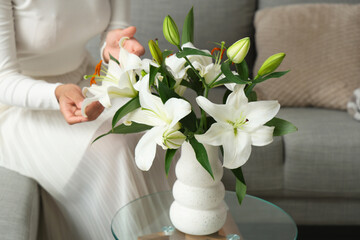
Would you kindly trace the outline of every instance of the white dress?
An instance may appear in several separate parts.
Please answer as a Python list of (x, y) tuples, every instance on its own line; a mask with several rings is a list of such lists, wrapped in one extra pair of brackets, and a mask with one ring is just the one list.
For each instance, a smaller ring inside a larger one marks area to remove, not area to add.
[[(158, 156), (149, 172), (143, 172), (137, 169), (134, 160), (134, 150), (140, 135), (110, 135), (91, 145), (91, 141), (97, 136), (109, 130), (111, 117), (115, 109), (105, 111), (96, 121), (72, 125), (67, 124), (60, 113), (54, 92), (59, 83), (70, 83), (81, 84), (83, 74), (91, 74), (94, 70), (88, 68), (90, 61), (84, 46), (88, 40), (107, 29), (127, 27), (130, 0), (125, 1), (107, 0), (1, 0), (0, 5), (0, 166), (8, 168), (36, 180), (42, 188), (42, 220), (39, 227), (39, 239), (68, 239), (83, 240), (113, 239), (110, 227), (112, 217), (118, 209), (136, 198), (152, 192), (170, 189), (174, 176), (171, 172), (168, 179), (164, 173), (164, 157)], [(127, 100), (119, 101), (118, 106)], [(161, 155), (163, 151), (156, 151)]]

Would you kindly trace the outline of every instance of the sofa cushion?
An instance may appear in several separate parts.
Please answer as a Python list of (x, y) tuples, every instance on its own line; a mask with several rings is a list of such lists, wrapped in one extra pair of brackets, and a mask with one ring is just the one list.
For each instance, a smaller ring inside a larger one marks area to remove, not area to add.
[[(189, 10), (194, 6), (195, 31), (194, 42), (195, 46), (201, 49), (206, 49), (210, 50), (216, 46), (212, 42), (220, 42), (224, 40), (228, 46), (241, 38), (249, 36), (253, 37), (253, 19), (256, 8), (256, 1), (250, 0), (226, 0), (222, 1), (214, 0), (183, 0), (179, 1), (159, 0), (131, 0), (131, 24), (137, 27), (136, 39), (147, 48), (147, 44), (150, 39), (158, 38), (160, 46), (162, 50), (167, 49), (176, 50), (176, 47), (172, 46), (164, 39), (162, 31), (162, 24), (166, 15), (170, 15), (174, 20), (178, 26), (180, 34), (182, 28), (183, 22)], [(251, 67), (254, 60), (254, 48), (252, 48), (247, 59)], [(148, 50), (144, 57), (150, 58), (151, 56)]]
[(19, 174), (1, 167), (0, 168), (0, 228), (1, 240), (36, 240), (39, 215), (39, 193), (37, 184), (32, 180)]
[(257, 12), (255, 20), (256, 36), (256, 44), (258, 55), (254, 69), (255, 73), (268, 56), (278, 52), (283, 52), (287, 54), (280, 69), (285, 70), (292, 69), (289, 73), (282, 78), (272, 79), (260, 84), (256, 88), (260, 97), (264, 99), (278, 99), (282, 106), (303, 107), (311, 106), (338, 109), (346, 109), (346, 105), (355, 89), (360, 86), (360, 70), (359, 66), (360, 58), (360, 49), (357, 45), (360, 41), (360, 4), (353, 5), (339, 4), (299, 4), (265, 9)]
[(297, 4), (316, 3), (344, 3), (353, 4), (360, 3), (360, 0), (258, 0), (258, 9), (281, 6), (292, 4)]
[[(360, 175), (358, 171), (360, 167), (360, 124), (351, 118), (347, 113), (342, 111), (311, 108), (282, 108), (277, 116), (295, 124), (298, 128), (298, 132), (275, 138), (272, 144), (262, 147), (254, 147), (248, 162), (243, 166), (243, 170), (249, 193), (262, 197), (334, 197), (338, 198), (355, 197), (360, 198)], [(235, 179), (230, 171), (225, 169), (223, 181), (228, 190), (235, 190)]]
[(360, 124), (349, 116), (346, 112), (334, 110), (303, 108), (287, 108), (280, 110), (279, 117), (289, 120), (298, 127), (298, 132), (284, 136), (285, 165), (284, 166), (284, 188), (287, 195), (305, 196), (348, 197), (346, 196), (360, 197), (360, 176), (359, 172), (360, 166)]

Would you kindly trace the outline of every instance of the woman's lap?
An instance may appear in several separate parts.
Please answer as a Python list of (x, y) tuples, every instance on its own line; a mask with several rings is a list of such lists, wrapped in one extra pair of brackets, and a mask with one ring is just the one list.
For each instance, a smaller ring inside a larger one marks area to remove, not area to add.
[[(149, 172), (143, 172), (136, 168), (134, 157), (134, 150), (141, 134), (121, 135), (109, 135), (91, 145), (91, 141), (97, 136), (109, 130), (112, 112), (105, 113), (102, 117), (94, 122), (80, 124), (69, 126), (62, 118), (61, 114), (56, 111), (34, 111), (16, 108), (10, 108), (0, 115), (0, 165), (19, 172), (36, 180), (52, 197), (58, 205), (67, 222), (76, 229), (81, 238), (96, 239), (101, 236), (103, 240), (111, 237), (110, 226), (111, 218), (119, 208), (134, 199), (152, 192), (170, 189), (174, 179), (173, 172), (168, 179), (164, 173), (164, 162), (163, 151), (158, 151), (158, 156)], [(50, 207), (47, 211), (51, 211)]]

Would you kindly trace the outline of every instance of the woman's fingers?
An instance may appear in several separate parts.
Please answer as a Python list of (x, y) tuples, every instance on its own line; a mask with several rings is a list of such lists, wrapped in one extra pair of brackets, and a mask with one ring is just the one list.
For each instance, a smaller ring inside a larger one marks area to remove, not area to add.
[(104, 108), (98, 101), (92, 103), (88, 106), (87, 106), (85, 111), (87, 116), (88, 116), (88, 120), (91, 121), (97, 119), (99, 115), (103, 112)]
[[(88, 118), (85, 117), (81, 115), (81, 108), (79, 108), (75, 105), (77, 104), (69, 98), (61, 98), (60, 105), (60, 110), (64, 117), (67, 123), (71, 125), (74, 124), (88, 121)], [(80, 110), (80, 114), (79, 116), (79, 112)]]
[(123, 37), (127, 37), (131, 38), (135, 35), (136, 31), (136, 27), (132, 26), (129, 27), (124, 29), (118, 32), (115, 32), (117, 36), (116, 36), (118, 41)]
[(124, 37), (128, 37), (129, 39), (124, 42), (124, 48), (131, 53), (135, 54), (139, 56), (143, 55), (145, 53), (145, 49), (134, 37), (134, 36), (136, 32), (136, 27), (132, 26), (124, 29), (116, 29), (108, 32), (107, 36), (106, 37), (106, 46), (103, 52), (103, 57), (106, 63), (107, 62), (109, 61), (109, 54), (111, 54), (114, 58), (118, 59), (120, 50), (119, 43), (120, 39)]
[(145, 48), (134, 38), (133, 38), (126, 40), (124, 43), (124, 48), (129, 52), (137, 55), (140, 56), (144, 55), (145, 51)]
[(95, 102), (89, 105), (86, 109), (87, 117), (82, 116), (81, 111), (81, 105), (84, 99), (81, 90), (77, 85), (71, 84), (66, 84), (58, 87), (55, 91), (56, 96), (58, 100), (60, 106), (60, 110), (68, 124), (74, 124), (94, 120), (103, 112), (104, 108), (99, 102)]

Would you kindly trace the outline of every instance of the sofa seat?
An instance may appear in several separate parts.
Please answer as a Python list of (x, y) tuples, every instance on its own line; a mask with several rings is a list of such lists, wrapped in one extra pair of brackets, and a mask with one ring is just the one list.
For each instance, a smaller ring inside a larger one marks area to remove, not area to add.
[(291, 134), (284, 136), (284, 151), (285, 155), (284, 168), (284, 188), (288, 194), (299, 196), (307, 196), (346, 197), (360, 197), (360, 176), (359, 172), (360, 166), (360, 123), (356, 121), (344, 111), (330, 110), (309, 108), (303, 109), (289, 108), (280, 112), (279, 116), (284, 118), (295, 124), (299, 130), (296, 134)]
[(37, 236), (37, 232), (39, 219), (40, 199), (38, 186), (35, 181), (19, 174), (1, 167), (0, 168), (0, 240), (35, 240)]
[[(279, 206), (292, 216), (299, 225), (349, 225), (360, 224), (360, 175), (358, 171), (360, 167), (360, 124), (344, 111), (310, 108), (282, 108), (277, 116), (295, 124), (299, 129), (297, 133), (286, 135), (282, 137), (275, 137), (273, 143), (264, 147), (254, 147), (249, 160), (243, 167), (247, 188), (247, 193), (263, 198)], [(228, 190), (235, 190), (235, 180), (230, 170), (225, 170), (223, 181)]]
[[(360, 167), (360, 123), (354, 120), (345, 111), (309, 108), (282, 108), (277, 116), (295, 124), (298, 128), (298, 132), (280, 137), (275, 137), (273, 143), (264, 147), (254, 147), (250, 158), (243, 168), (249, 193), (271, 197), (275, 196), (304, 197), (360, 197), (360, 175), (358, 171)], [(230, 178), (231, 174), (226, 174), (224, 180), (228, 189), (235, 190), (235, 180)]]

